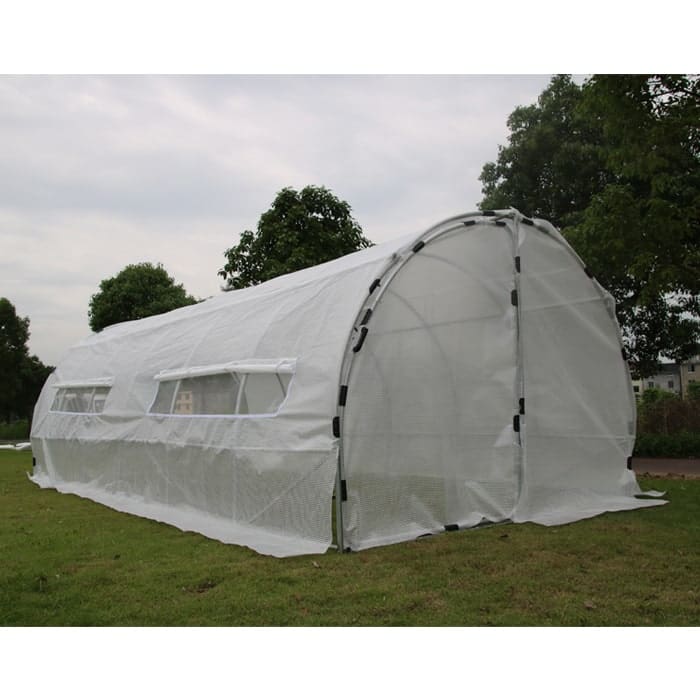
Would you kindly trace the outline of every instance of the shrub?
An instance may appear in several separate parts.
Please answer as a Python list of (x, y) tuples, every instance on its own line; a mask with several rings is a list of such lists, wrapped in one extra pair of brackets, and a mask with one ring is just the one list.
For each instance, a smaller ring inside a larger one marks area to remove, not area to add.
[(28, 440), (30, 431), (29, 421), (25, 419), (26, 420), (20, 420), (9, 423), (0, 423), (0, 440)]
[(700, 457), (700, 432), (681, 432), (671, 435), (652, 433), (643, 433), (638, 435), (635, 445), (634, 456), (647, 457), (686, 458)]
[(641, 434), (658, 434), (671, 435), (684, 432), (693, 433), (700, 433), (700, 399), (695, 398), (681, 399), (678, 395), (658, 389), (647, 389), (643, 394), (638, 405), (638, 413), (637, 432)]

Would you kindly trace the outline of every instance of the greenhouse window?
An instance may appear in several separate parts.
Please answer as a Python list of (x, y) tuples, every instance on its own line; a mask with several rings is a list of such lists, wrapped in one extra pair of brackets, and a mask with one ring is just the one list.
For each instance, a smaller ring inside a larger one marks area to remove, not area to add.
[(103, 412), (106, 400), (111, 388), (112, 380), (107, 378), (73, 382), (62, 382), (55, 385), (57, 392), (51, 407), (50, 411), (55, 412), (90, 414), (98, 414)]
[(247, 360), (228, 364), (165, 370), (154, 377), (159, 386), (149, 413), (161, 415), (198, 416), (270, 416), (276, 414), (286, 397), (295, 368), (295, 360)]

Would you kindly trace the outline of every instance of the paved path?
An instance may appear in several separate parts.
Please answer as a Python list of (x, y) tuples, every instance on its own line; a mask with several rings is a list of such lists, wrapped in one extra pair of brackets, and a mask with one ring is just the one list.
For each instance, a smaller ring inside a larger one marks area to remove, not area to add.
[(647, 473), (655, 475), (664, 476), (668, 474), (689, 476), (691, 477), (700, 478), (700, 459), (652, 458), (644, 458), (634, 457), (632, 463), (632, 467), (637, 474), (643, 474)]

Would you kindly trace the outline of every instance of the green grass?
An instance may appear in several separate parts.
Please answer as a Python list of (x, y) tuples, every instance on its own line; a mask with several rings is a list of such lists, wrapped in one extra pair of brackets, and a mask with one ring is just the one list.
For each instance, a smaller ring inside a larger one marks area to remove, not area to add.
[(336, 553), (281, 559), (261, 556), (245, 548), (223, 544), (155, 522), (117, 512), (87, 500), (36, 487), (25, 476), (31, 469), (31, 453), (0, 452), (0, 625), (224, 625), (228, 626), (295, 625), (454, 625), (700, 625), (700, 481), (645, 479), (642, 486), (668, 491), (669, 506), (606, 515), (566, 526), (506, 525), (448, 534), (346, 555)]

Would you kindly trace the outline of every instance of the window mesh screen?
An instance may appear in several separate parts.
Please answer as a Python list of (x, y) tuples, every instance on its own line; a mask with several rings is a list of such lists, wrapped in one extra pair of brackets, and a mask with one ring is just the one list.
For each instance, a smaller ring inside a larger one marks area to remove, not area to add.
[(168, 381), (160, 382), (158, 388), (158, 392), (154, 402), (150, 410), (151, 413), (160, 414), (167, 414), (172, 412), (174, 393), (180, 381), (174, 380), (176, 381)]
[(102, 413), (110, 387), (101, 386), (97, 387), (91, 386), (86, 386), (82, 387), (63, 387), (59, 388), (53, 402), (50, 410), (56, 412), (79, 413)]
[(222, 373), (162, 381), (159, 384), (158, 392), (150, 410), (151, 414), (190, 415), (271, 415), (276, 413), (284, 400), (291, 380), (291, 375), (283, 373)]
[(286, 375), (273, 374), (251, 374), (246, 376), (243, 392), (240, 413), (257, 414), (266, 414), (275, 413), (278, 409), (285, 397), (288, 384), (281, 380)]

